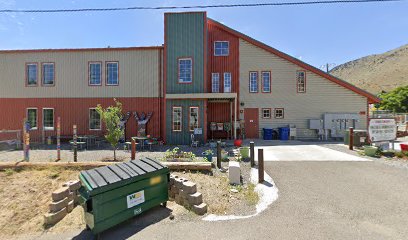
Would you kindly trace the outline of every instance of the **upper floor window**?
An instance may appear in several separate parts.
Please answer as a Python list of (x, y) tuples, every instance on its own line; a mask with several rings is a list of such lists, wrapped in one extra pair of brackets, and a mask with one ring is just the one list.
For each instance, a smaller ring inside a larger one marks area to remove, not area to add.
[(28, 108), (27, 111), (27, 121), (29, 122), (30, 126), (31, 129), (33, 130), (37, 129), (38, 124), (37, 121), (37, 108)]
[(224, 92), (228, 93), (231, 92), (231, 73), (227, 72), (225, 72), (224, 75)]
[(173, 107), (172, 114), (172, 130), (175, 131), (181, 131), (182, 129), (182, 108), (180, 107)]
[(92, 130), (101, 130), (101, 117), (100, 115), (95, 108), (91, 108), (90, 110), (89, 108), (89, 129)]
[(220, 83), (219, 74), (220, 73), (212, 73), (212, 92), (217, 93), (219, 92)]
[(43, 108), (43, 126), (44, 130), (54, 130), (54, 109), (52, 108)]
[(194, 129), (199, 127), (199, 112), (198, 114), (199, 108), (197, 107), (190, 107), (189, 110), (189, 131), (194, 131)]
[(249, 87), (249, 91), (252, 93), (257, 93), (258, 91), (258, 72), (250, 72)]
[(119, 84), (118, 79), (119, 81), (119, 74), (118, 67), (119, 63), (117, 62), (107, 62), (106, 65), (106, 85), (117, 85)]
[(305, 71), (298, 71), (296, 72), (297, 76), (297, 92), (300, 93), (305, 93), (306, 91), (306, 75)]
[(262, 92), (269, 93), (271, 92), (271, 72), (267, 71), (266, 72), (262, 72)]
[(89, 63), (89, 85), (101, 85), (102, 65), (101, 67), (102, 63), (100, 62), (93, 62)]
[(229, 42), (227, 41), (215, 41), (214, 44), (214, 56), (228, 56), (229, 54)]
[(178, 71), (179, 83), (192, 83), (192, 70), (193, 72), (192, 65), (192, 58), (180, 58), (182, 59), (178, 59)]
[(45, 86), (53, 86), (55, 83), (55, 74), (54, 63), (42, 63), (42, 84)]
[(37, 78), (38, 74), (37, 69), (37, 63), (28, 63), (30, 64), (26, 64), (26, 85), (29, 86), (37, 86)]

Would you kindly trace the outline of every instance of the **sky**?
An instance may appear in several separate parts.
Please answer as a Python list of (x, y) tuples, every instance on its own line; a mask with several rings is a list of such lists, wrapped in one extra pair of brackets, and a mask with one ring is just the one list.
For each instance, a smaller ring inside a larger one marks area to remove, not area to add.
[[(205, 9), (207, 16), (264, 43), (314, 66), (319, 67), (327, 63), (338, 65), (367, 55), (385, 52), (403, 45), (408, 44), (408, 0), (400, 2), (352, 4), (297, 6), (257, 7)], [(163, 13), (171, 11), (157, 10), (105, 12), (59, 13), (0, 13), (0, 50), (11, 49), (35, 49), (68, 48), (148, 46), (155, 46), (163, 44)], [(39, 1), (25, 0), (0, 0), (0, 9), (56, 9), (89, 8), (144, 6), (175, 6), (244, 3), (295, 1), (306, 1), (304, 0), (255, 0), (249, 1), (237, 0), (177, 1), (141, 0), (133, 1), (127, 0), (113, 1), (81, 0), (67, 1), (43, 0)], [(201, 9), (190, 9), (187, 11), (204, 11)], [(175, 10), (179, 12), (184, 10)]]

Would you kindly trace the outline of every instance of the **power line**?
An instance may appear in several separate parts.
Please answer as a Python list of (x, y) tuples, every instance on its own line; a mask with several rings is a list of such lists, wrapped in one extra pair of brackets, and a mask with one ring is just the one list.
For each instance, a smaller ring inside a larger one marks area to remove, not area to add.
[(186, 9), (191, 9), (196, 8), (196, 9), (219, 8), (251, 7), (272, 6), (283, 6), (306, 5), (331, 4), (342, 4), (361, 3), (384, 2), (393, 2), (406, 1), (404, 0), (331, 0), (327, 1), (316, 1), (294, 2), (286, 2), (264, 3), (235, 4), (206, 5), (184, 6), (172, 6), (150, 7), (143, 7), (139, 6), (129, 7), (103, 8), (89, 8), (67, 9), (0, 9), (0, 13), (49, 13), (72, 12), (93, 12), (116, 11), (143, 10), (163, 10)]

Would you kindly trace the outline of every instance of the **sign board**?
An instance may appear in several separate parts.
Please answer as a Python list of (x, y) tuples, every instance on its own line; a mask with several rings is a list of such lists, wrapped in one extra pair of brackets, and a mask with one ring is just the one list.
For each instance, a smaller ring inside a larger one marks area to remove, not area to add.
[(194, 134), (197, 135), (201, 135), (202, 133), (202, 128), (194, 128)]
[(397, 130), (396, 123), (395, 119), (370, 119), (369, 124), (369, 134), (370, 140), (373, 142), (386, 141), (391, 141), (396, 139), (397, 134)]
[(144, 190), (128, 195), (127, 198), (127, 208), (131, 208), (140, 204), (144, 202), (145, 200), (144, 194)]

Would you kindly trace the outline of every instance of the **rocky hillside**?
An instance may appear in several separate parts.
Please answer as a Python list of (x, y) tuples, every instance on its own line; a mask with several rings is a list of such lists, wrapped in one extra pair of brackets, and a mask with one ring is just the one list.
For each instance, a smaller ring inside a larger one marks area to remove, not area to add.
[(399, 86), (408, 85), (408, 44), (396, 49), (380, 54), (371, 55), (345, 63), (334, 68), (329, 72), (333, 75), (349, 82), (374, 94), (381, 92), (382, 90), (387, 91), (391, 90)]

